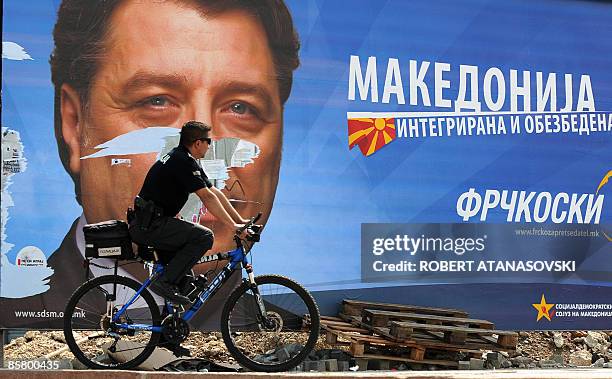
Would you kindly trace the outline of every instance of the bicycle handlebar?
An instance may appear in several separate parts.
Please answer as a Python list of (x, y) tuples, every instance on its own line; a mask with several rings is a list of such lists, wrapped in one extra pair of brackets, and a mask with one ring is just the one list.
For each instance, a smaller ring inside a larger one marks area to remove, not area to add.
[(239, 234), (241, 233), (248, 228), (252, 226), (261, 218), (262, 214), (262, 212), (260, 212), (255, 216), (248, 222), (242, 227), (236, 230), (238, 231), (235, 231)]

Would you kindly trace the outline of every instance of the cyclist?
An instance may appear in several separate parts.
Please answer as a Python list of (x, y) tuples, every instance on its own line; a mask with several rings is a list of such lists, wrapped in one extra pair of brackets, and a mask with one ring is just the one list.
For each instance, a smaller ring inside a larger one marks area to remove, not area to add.
[(237, 229), (249, 220), (243, 219), (220, 190), (214, 187), (198, 162), (206, 154), (212, 141), (209, 135), (211, 127), (201, 122), (189, 121), (181, 128), (179, 145), (155, 163), (147, 174), (142, 188), (134, 202), (135, 217), (130, 224), (130, 234), (134, 242), (148, 245), (160, 250), (176, 252), (168, 263), (162, 276), (151, 284), (151, 290), (161, 296), (178, 304), (189, 304), (190, 300), (181, 294), (177, 284), (213, 244), (213, 231), (201, 225), (181, 220), (175, 217), (186, 202), (190, 193), (196, 193), (208, 210), (220, 221)]

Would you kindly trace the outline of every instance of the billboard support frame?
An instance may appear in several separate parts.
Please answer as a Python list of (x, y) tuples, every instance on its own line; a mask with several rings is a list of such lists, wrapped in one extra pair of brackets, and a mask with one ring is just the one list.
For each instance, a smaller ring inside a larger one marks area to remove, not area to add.
[(4, 368), (4, 354), (5, 336), (5, 330), (1, 328), (0, 329), (0, 368)]

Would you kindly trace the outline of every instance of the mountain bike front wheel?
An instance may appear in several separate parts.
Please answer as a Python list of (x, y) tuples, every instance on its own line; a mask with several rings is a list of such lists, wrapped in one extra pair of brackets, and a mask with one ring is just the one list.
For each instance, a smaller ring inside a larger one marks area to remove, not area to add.
[[(319, 310), (312, 296), (299, 284), (285, 277), (274, 275), (264, 275), (255, 278), (255, 288), (247, 280), (231, 294), (224, 307), (221, 318), (221, 330), (224, 342), (232, 356), (244, 367), (255, 371), (274, 372), (290, 370), (302, 362), (313, 349), (318, 339), (320, 318)], [(262, 299), (265, 310), (265, 316), (262, 313), (258, 299)]]
[(89, 368), (100, 369), (127, 369), (135, 367), (145, 361), (152, 353), (160, 337), (160, 333), (151, 331), (151, 327), (159, 327), (161, 323), (159, 309), (152, 295), (145, 288), (115, 323), (111, 319), (127, 303), (131, 300), (140, 288), (141, 284), (129, 278), (112, 275), (106, 275), (89, 280), (77, 289), (68, 301), (64, 314), (64, 335), (68, 346), (77, 359)]

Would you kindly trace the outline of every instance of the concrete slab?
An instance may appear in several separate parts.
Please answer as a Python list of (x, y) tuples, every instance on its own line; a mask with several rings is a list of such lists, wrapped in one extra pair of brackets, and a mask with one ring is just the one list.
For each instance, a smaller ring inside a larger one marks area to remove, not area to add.
[[(471, 371), (401, 371), (340, 372), (310, 373), (295, 372), (289, 373), (205, 373), (207, 379), (229, 379), (237, 376), (244, 379), (259, 379), (270, 378), (274, 379), (319, 378), (341, 377), (352, 378), (385, 379), (390, 378), (405, 379), (577, 379), (612, 379), (612, 369), (557, 369), (555, 370), (493, 370)], [(49, 371), (20, 371), (0, 369), (0, 378), (15, 379), (155, 379), (202, 378), (203, 373), (180, 373), (137, 371), (100, 371), (96, 370), (86, 371), (65, 370)]]
[[(103, 347), (113, 359), (119, 362), (124, 362), (133, 358), (142, 352), (144, 345), (136, 342), (120, 340), (117, 343), (116, 347), (119, 352), (115, 353), (111, 353), (107, 350), (111, 343), (109, 343)], [(151, 356), (140, 365), (139, 368), (144, 370), (153, 371), (165, 365), (178, 359), (172, 352), (164, 348), (156, 347)]]

